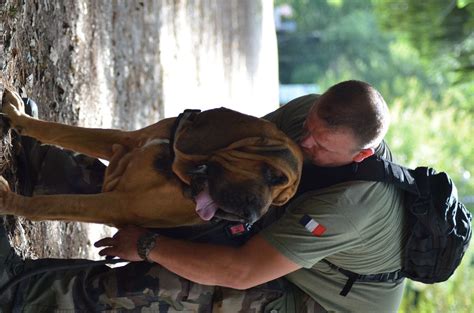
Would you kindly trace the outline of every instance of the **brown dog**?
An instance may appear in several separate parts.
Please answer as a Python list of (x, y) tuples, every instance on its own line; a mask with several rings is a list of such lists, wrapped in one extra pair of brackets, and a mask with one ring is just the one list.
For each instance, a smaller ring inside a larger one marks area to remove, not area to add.
[(253, 223), (266, 212), (271, 205), (282, 205), (294, 195), (300, 178), (302, 159), (300, 148), (269, 122), (223, 108), (192, 114), (176, 123), (176, 118), (165, 119), (143, 129), (134, 131), (82, 128), (34, 119), (25, 114), (22, 100), (16, 93), (6, 90), (3, 97), (3, 111), (13, 127), (23, 135), (31, 136), (46, 144), (56, 145), (94, 157), (110, 160), (105, 175), (102, 193), (89, 195), (54, 195), (25, 197), (11, 192), (6, 181), (0, 175), (0, 213), (24, 216), (33, 220), (62, 220), (101, 223), (117, 226), (132, 224), (147, 227), (168, 227), (197, 224), (214, 217), (224, 219)]

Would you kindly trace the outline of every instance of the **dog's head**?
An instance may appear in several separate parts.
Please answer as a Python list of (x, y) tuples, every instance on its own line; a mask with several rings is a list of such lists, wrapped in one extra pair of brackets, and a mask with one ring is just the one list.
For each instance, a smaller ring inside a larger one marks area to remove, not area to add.
[(182, 131), (177, 134), (174, 146), (176, 156), (173, 165), (173, 171), (182, 180), (191, 186), (197, 206), (196, 211), (204, 220), (215, 218), (252, 223), (265, 214), (271, 205), (283, 205), (294, 195), (300, 178), (302, 162), (302, 156), (299, 147), (269, 122), (226, 109), (217, 109), (203, 112)]
[(190, 170), (192, 192), (196, 201), (196, 210), (202, 219), (207, 220), (214, 218), (243, 222), (252, 224), (267, 212), (274, 200), (273, 193), (273, 189), (278, 186), (282, 186), (288, 183), (288, 178), (283, 173), (264, 162), (254, 161), (243, 162), (238, 172), (228, 167), (215, 160), (201, 165), (197, 166), (195, 171)]

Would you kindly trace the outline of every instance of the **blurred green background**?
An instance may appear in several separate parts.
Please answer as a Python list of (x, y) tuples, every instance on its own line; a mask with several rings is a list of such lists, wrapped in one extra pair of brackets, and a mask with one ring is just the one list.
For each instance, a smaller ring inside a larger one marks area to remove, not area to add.
[[(279, 57), (280, 83), (284, 86), (305, 86), (316, 92), (322, 92), (335, 83), (348, 79), (356, 79), (369, 82), (381, 92), (390, 107), (392, 118), (391, 130), (386, 138), (399, 163), (412, 167), (424, 165), (433, 167), (440, 171), (446, 171), (455, 181), (460, 197), (469, 209), (474, 212), (474, 122), (474, 0), (275, 0)], [(449, 281), (432, 286), (409, 282), (407, 286), (400, 312), (474, 312), (474, 249), (471, 245), (460, 267)]]

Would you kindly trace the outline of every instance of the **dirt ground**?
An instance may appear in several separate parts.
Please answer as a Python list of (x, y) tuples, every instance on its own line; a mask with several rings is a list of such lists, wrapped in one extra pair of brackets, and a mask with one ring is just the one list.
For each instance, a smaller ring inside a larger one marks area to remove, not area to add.
[[(187, 108), (209, 108), (219, 106), (227, 106), (250, 114), (262, 115), (278, 106), (277, 56), (272, 11), (272, 1), (236, 0), (223, 1), (215, 0), (110, 1), (76, 0), (55, 1), (51, 0), (0, 0), (0, 93), (5, 85), (24, 88), (40, 105), (39, 112), (40, 118), (74, 125), (131, 129), (141, 128), (166, 116), (173, 116)], [(31, 222), (22, 218), (5, 217), (15, 249), (24, 257), (98, 257), (90, 244), (111, 229), (73, 222)], [(2, 174), (8, 178), (13, 188), (15, 183), (15, 164), (2, 168)], [(9, 138), (7, 133), (3, 138), (0, 159), (13, 160), (7, 145)]]

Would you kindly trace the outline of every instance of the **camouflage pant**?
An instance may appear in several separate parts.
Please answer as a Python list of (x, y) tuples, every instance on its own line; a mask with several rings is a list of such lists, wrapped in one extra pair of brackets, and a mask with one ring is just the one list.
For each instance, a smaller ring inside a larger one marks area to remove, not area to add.
[(19, 140), (21, 148), (18, 154), (16, 162), (18, 169), (17, 174), (19, 181), (19, 193), (26, 196), (37, 195), (60, 194), (89, 194), (101, 192), (101, 189), (106, 167), (99, 160), (71, 151), (48, 145), (43, 145), (35, 139), (27, 136), (20, 136)]
[[(135, 262), (122, 267), (112, 268), (102, 265), (73, 270), (62, 270), (50, 271), (30, 277), (18, 285), (13, 302), (12, 312), (37, 313), (64, 312), (146, 312), (167, 313), (176, 312), (217, 313), (224, 312), (228, 313), (287, 312), (301, 313), (320, 312), (317, 304), (282, 278), (244, 291), (220, 287), (200, 285), (180, 277), (158, 265), (144, 262)], [(40, 267), (44, 264), (51, 265), (76, 264), (80, 262), (91, 262), (84, 260), (43, 259), (26, 265), (26, 269)]]

